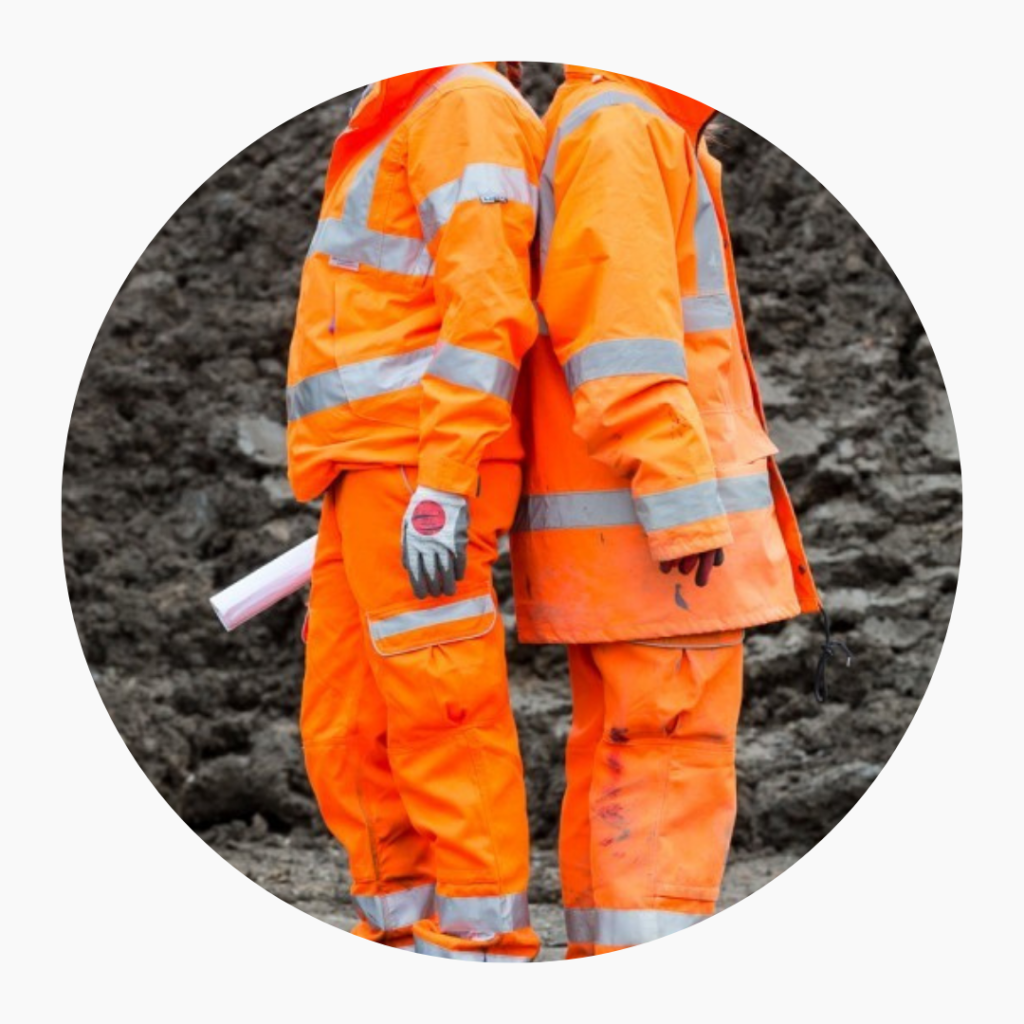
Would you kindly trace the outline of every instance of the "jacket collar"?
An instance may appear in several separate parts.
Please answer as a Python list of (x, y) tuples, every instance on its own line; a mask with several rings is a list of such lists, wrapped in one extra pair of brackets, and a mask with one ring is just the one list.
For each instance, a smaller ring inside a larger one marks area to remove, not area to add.
[(696, 138), (715, 114), (715, 109), (692, 98), (669, 89), (641, 79), (591, 67), (572, 65), (565, 65), (567, 83), (593, 79), (597, 76), (601, 79), (624, 84), (638, 90), (658, 105), (661, 110), (687, 130)]
[[(360, 99), (349, 123), (351, 130), (369, 127), (381, 120), (386, 120), (408, 108), (423, 92), (450, 71), (456, 65), (446, 65), (408, 73), (384, 79), (369, 86)], [(477, 62), (481, 66), (496, 69), (496, 62)]]

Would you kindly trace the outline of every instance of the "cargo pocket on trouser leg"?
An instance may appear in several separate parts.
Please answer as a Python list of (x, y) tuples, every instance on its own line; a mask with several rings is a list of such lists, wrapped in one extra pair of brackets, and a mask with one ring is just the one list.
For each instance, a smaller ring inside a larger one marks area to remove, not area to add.
[(526, 895), (529, 853), (523, 772), (508, 691), (503, 631), (493, 591), (458, 594), (452, 599), (407, 602), (368, 612), (366, 626), (376, 677), (387, 708), (389, 756), (402, 799), (416, 828), (432, 840), (438, 899), (438, 920), (418, 922), (414, 930), (418, 952), (461, 959), (530, 960), (540, 944), (530, 926)]
[(736, 729), (742, 695), (742, 646), (713, 649), (693, 649), (686, 651), (686, 668), (700, 694), (695, 704), (680, 716), (671, 733), (671, 752), (657, 837), (656, 894), (659, 904), (697, 913), (712, 913), (717, 902), (736, 817), (736, 782), (735, 759)]
[(703, 711), (711, 693), (720, 690), (714, 665), (740, 660), (742, 648), (737, 645), (691, 650), (631, 643), (590, 646), (605, 689), (605, 732), (596, 754), (591, 799), (594, 906), (589, 927), (598, 953), (656, 939), (696, 923), (712, 911), (728, 841), (720, 824), (727, 817), (730, 830), (735, 801), (723, 794), (734, 789), (732, 760), (739, 692), (736, 686), (735, 707), (724, 712), (716, 695), (712, 715)]

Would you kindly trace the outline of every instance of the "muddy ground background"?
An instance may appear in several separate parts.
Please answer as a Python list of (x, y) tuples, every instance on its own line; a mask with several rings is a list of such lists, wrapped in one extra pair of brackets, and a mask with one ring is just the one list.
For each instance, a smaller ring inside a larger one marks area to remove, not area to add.
[[(266, 135), (219, 170), (186, 201), (144, 253), (112, 305), (84, 373), (70, 428), (64, 474), (64, 540), (68, 587), (87, 660), (107, 709), (142, 769), (185, 822), (239, 869), (282, 898), (334, 924), (348, 921), (344, 857), (322, 828), (303, 770), (296, 725), (302, 675), (301, 598), (291, 599), (230, 636), (221, 629), (206, 600), (213, 592), (315, 532), (317, 513), (292, 501), (284, 473), (283, 386), (300, 268), (316, 219), (330, 145), (346, 120), (351, 93), (308, 111)], [(716, 149), (726, 168), (726, 195), (748, 326), (774, 440), (801, 519), (809, 553), (839, 634), (856, 649), (853, 669), (833, 671), (834, 699), (818, 706), (810, 689), (821, 634), (811, 618), (751, 632), (740, 750), (740, 811), (724, 904), (735, 902), (794, 862), (836, 824), (876, 777), (905, 730), (931, 676), (952, 607), (960, 549), (960, 475), (954, 429), (938, 366), (911, 304), (879, 252), (834, 198), (805, 171), (753, 132), (727, 119)], [(531, 895), (553, 954), (561, 940), (554, 852), (569, 708), (564, 657), (558, 648), (518, 647), (510, 638), (514, 698), (528, 772), (535, 866)], [(526, 64), (527, 95), (542, 110), (558, 80), (554, 65)], [(511, 625), (507, 565), (497, 579)]]

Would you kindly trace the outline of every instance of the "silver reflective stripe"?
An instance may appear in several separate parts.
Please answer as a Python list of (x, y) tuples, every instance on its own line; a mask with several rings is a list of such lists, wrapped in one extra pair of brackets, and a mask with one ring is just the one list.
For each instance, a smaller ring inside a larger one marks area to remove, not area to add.
[(496, 70), (472, 64), (464, 64), (455, 67), (437, 83), (438, 85), (462, 77), (473, 77), (483, 79), (497, 85), (510, 96), (517, 100), (529, 109), (529, 105), (525, 99), (506, 77)]
[(607, 490), (603, 491), (583, 491), (523, 496), (514, 527), (515, 531), (612, 527), (638, 524), (632, 493), (628, 490)]
[(539, 305), (539, 304), (534, 303), (535, 309), (538, 319), (538, 334), (548, 336), (551, 334), (543, 311)]
[(442, 340), (426, 372), (430, 375), (466, 387), (492, 394), (509, 402), (517, 385), (518, 371), (514, 365), (503, 359), (489, 354), (453, 345)]
[(636, 499), (636, 510), (641, 523), (647, 533), (679, 526), (692, 524), (726, 514), (719, 495), (718, 481), (713, 479), (658, 493), (645, 495)]
[(593, 920), (594, 942), (601, 945), (616, 946), (630, 946), (652, 941), (672, 934), (705, 920), (709, 915), (691, 914), (657, 910), (621, 910), (599, 909), (592, 912)]
[(477, 897), (454, 897), (438, 896), (437, 903), (439, 926), (442, 931), (448, 934), (469, 938), (482, 935), (490, 935), (529, 927), (530, 921), (529, 909), (526, 892), (508, 895)]
[(424, 234), (429, 241), (450, 218), (457, 204), (468, 201), (517, 202), (528, 205), (535, 211), (537, 207), (537, 186), (531, 183), (525, 171), (520, 168), (490, 163), (466, 164), (460, 177), (433, 190), (420, 204), (418, 210)]
[(308, 377), (286, 390), (286, 401), (288, 420), (293, 421), (326, 409), (340, 406), (352, 401), (374, 397), (418, 385), (435, 354), (435, 346), (431, 346), (398, 355), (381, 357), (349, 364)]
[(734, 309), (730, 294), (722, 294), (702, 295), (689, 297), (682, 299), (682, 310), (684, 330), (687, 334), (710, 330), (726, 329), (734, 325), (735, 319)]
[(627, 375), (651, 374), (686, 380), (686, 361), (682, 343), (668, 339), (650, 338), (635, 338), (592, 343), (572, 356), (566, 363), (564, 368), (570, 391), (574, 391), (583, 384), (598, 379)]
[(745, 476), (725, 478), (718, 481), (719, 495), (727, 513), (739, 513), (772, 507), (774, 501), (771, 490), (770, 480), (767, 472)]
[(375, 927), (384, 931), (389, 931), (412, 926), (417, 922), (432, 915), (434, 911), (435, 887), (430, 883), (395, 892), (376, 896), (354, 895), (352, 899), (362, 917)]
[(416, 936), (415, 941), (415, 951), (420, 954), (449, 959), (482, 962), (526, 963), (532, 960), (528, 957), (501, 955), (482, 950), (453, 950), (435, 944)]
[[(634, 500), (630, 491), (626, 489), (553, 493), (545, 495), (525, 495), (521, 501), (514, 527), (515, 532), (560, 529), (597, 528), (636, 525), (643, 521), (642, 505), (648, 512), (650, 521), (662, 524), (649, 526), (644, 522), (645, 529), (652, 530), (707, 518), (708, 514), (739, 513), (772, 507), (773, 501), (768, 473), (759, 473), (746, 476), (726, 478), (712, 481)], [(695, 520), (671, 519), (681, 512), (703, 512)]]
[(595, 941), (596, 930), (595, 911), (591, 908), (565, 908), (564, 915), (568, 942), (579, 943), (591, 943)]
[(432, 260), (423, 239), (385, 234), (343, 218), (327, 218), (319, 222), (309, 253), (322, 253), (339, 262), (355, 265), (366, 264), (394, 273), (428, 277), (432, 271)]
[(404, 613), (376, 621), (370, 620), (369, 626), (371, 635), (374, 640), (380, 640), (411, 631), (496, 612), (491, 594), (481, 596), (442, 605)]
[(600, 109), (612, 106), (631, 105), (662, 117), (666, 116), (657, 106), (632, 93), (609, 89), (601, 92), (580, 104), (564, 119), (554, 136), (542, 169), (539, 200), (539, 230), (541, 267), (546, 265), (555, 218), (554, 184), (559, 148), (565, 137), (580, 126)]
[(694, 228), (694, 239), (697, 256), (697, 277), (699, 294), (721, 293), (727, 290), (727, 285), (722, 240), (716, 210), (704, 172), (698, 162), (697, 167), (698, 204)]

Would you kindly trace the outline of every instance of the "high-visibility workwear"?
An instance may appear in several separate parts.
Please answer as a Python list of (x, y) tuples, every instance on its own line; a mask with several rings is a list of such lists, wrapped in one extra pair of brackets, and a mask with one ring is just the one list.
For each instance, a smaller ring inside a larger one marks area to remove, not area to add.
[(411, 593), (396, 542), (416, 472), (389, 467), (347, 472), (332, 485), (324, 499), (310, 599), (306, 674), (303, 688), (301, 730), (307, 771), (326, 824), (348, 850), (354, 902), (363, 920), (355, 931), (366, 938), (440, 957), (482, 960), (531, 960), (540, 945), (530, 926), (527, 898), (529, 838), (522, 768), (505, 670), (504, 631), (490, 577), (499, 535), (512, 521), (521, 484), (518, 464), (488, 461), (481, 466), (481, 495), (471, 497), (467, 569), (456, 596), (419, 600)]
[[(743, 325), (721, 197), (720, 166), (698, 137), (713, 111), (698, 102), (639, 80), (572, 66), (545, 119), (549, 141), (540, 194), (540, 305), (549, 331), (533, 349), (518, 393), (528, 457), (525, 495), (512, 537), (518, 632), (528, 642), (606, 642), (639, 637), (690, 635), (766, 623), (819, 607), (790, 501), (775, 464)], [(693, 578), (659, 572), (659, 562), (722, 547), (726, 564), (712, 572), (707, 587), (696, 589)]]
[(512, 538), (517, 625), (523, 641), (568, 643), (574, 705), (559, 848), (570, 957), (604, 952), (667, 935), (702, 920), (714, 910), (736, 815), (735, 740), (742, 688), (742, 629), (820, 607), (789, 499), (774, 460), (743, 325), (721, 196), (720, 170), (700, 136), (713, 110), (686, 97), (635, 79), (572, 65), (545, 119), (548, 147), (540, 187), (540, 309), (546, 324), (524, 367), (517, 399), (523, 416), (528, 475)]
[(662, 937), (698, 922), (714, 912), (736, 813), (734, 750), (742, 687), (742, 646), (739, 632), (707, 644), (681, 649), (642, 641), (570, 646), (569, 650), (574, 716), (566, 750), (567, 787), (560, 827), (559, 851), (570, 958), (606, 952)]
[(349, 852), (355, 904), (362, 918), (357, 935), (444, 958), (510, 962), (533, 959), (538, 947), (527, 904), (528, 840), (523, 773), (509, 700), (502, 627), (490, 575), (499, 537), (511, 524), (520, 488), (522, 447), (510, 405), (522, 357), (537, 335), (529, 269), (544, 139), (539, 120), (491, 63), (436, 68), (387, 80), (367, 90), (333, 150), (320, 220), (304, 266), (287, 387), (289, 476), (298, 499), (325, 495), (312, 584), (301, 727), (307, 768), (324, 820)]
[(508, 410), (521, 360), (536, 335), (537, 320), (529, 289), (529, 249), (533, 237), (543, 136), (539, 121), (511, 84), (486, 63), (431, 69), (386, 80), (369, 90), (336, 143), (327, 176), (321, 217), (304, 266), (296, 324), (290, 352), (287, 390), (289, 474), (297, 498), (308, 501), (322, 493), (341, 469), (373, 465), (419, 465), (423, 485), (465, 495), (474, 492), (481, 458), (521, 458), (521, 447)]
[(413, 591), (419, 597), (446, 595), (451, 596), (455, 593), (456, 583), (464, 577), (468, 534), (468, 502), (465, 497), (427, 488), (420, 485), (410, 499), (402, 522), (402, 563), (409, 576)]

